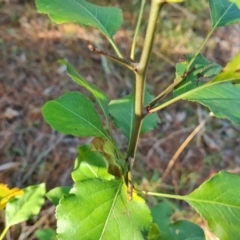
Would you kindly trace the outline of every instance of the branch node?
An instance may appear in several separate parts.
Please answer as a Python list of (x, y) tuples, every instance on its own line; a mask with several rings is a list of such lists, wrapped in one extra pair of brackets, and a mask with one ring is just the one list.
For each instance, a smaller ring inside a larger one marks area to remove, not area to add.
[(114, 56), (99, 49), (90, 44), (88, 45), (88, 49), (92, 52), (102, 55), (108, 58), (109, 59), (119, 63), (122, 65), (126, 66), (127, 67), (131, 70), (135, 72), (138, 72), (137, 65), (137, 63), (132, 62), (125, 59)]

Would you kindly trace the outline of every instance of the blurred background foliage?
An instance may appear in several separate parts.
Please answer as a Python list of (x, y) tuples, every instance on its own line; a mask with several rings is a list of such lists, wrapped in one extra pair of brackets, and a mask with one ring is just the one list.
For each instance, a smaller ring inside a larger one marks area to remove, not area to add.
[[(134, 80), (132, 73), (128, 70), (93, 53), (89, 52), (87, 45), (91, 43), (107, 52), (114, 53), (110, 45), (103, 36), (94, 29), (83, 28), (73, 24), (57, 25), (51, 22), (47, 16), (38, 14), (33, 0), (0, 0), (0, 182), (5, 183), (12, 187), (22, 187), (46, 181), (48, 190), (58, 185), (71, 185), (70, 175), (74, 160), (77, 155), (76, 147), (83, 144), (89, 143), (92, 139), (81, 139), (70, 136), (63, 136), (50, 129), (43, 119), (41, 113), (41, 107), (48, 100), (57, 98), (66, 91), (83, 91), (68, 78), (65, 69), (57, 63), (58, 59), (65, 58), (77, 68), (81, 75), (91, 82), (95, 83), (108, 93), (110, 100), (124, 96), (133, 90)], [(165, 178), (161, 178), (169, 164), (170, 160), (178, 148), (194, 129), (201, 122), (208, 116), (208, 110), (198, 104), (180, 101), (159, 112), (161, 122), (155, 131), (143, 135), (139, 143), (139, 151), (134, 171), (135, 180), (139, 188), (181, 194), (188, 194), (206, 179), (222, 169), (226, 169), (233, 172), (240, 172), (240, 127), (232, 125), (228, 120), (211, 118), (205, 126), (181, 153)], [(204, 39), (211, 27), (210, 17), (207, 0), (198, 1), (186, 0), (185, 3), (169, 5), (164, 8), (162, 12), (147, 78), (147, 87), (152, 94), (157, 94), (173, 80), (175, 73), (175, 65), (184, 54), (193, 54)], [(218, 29), (206, 45), (203, 53), (207, 58), (224, 66), (240, 50), (240, 25), (235, 25)], [(115, 6), (123, 9), (124, 22), (122, 28), (115, 34), (115, 40), (127, 59), (130, 54), (131, 42), (134, 32), (140, 6), (140, 0), (127, 1), (107, 0), (93, 0), (89, 2), (106, 6)], [(18, 236), (25, 231), (29, 231), (29, 239), (35, 239), (31, 232), (36, 228), (51, 227), (55, 226), (53, 214), (54, 209), (47, 203), (39, 217), (11, 230), (11, 236)], [(200, 223), (204, 228), (205, 224), (184, 202), (170, 203), (175, 212), (173, 220), (184, 218)], [(150, 1), (147, 0), (136, 51), (137, 60), (141, 52), (147, 24)], [(115, 128), (114, 135), (119, 146), (122, 151), (126, 150), (127, 144), (125, 137)], [(147, 200), (151, 206), (155, 204), (160, 200), (149, 196)], [(0, 229), (4, 223), (0, 221)]]

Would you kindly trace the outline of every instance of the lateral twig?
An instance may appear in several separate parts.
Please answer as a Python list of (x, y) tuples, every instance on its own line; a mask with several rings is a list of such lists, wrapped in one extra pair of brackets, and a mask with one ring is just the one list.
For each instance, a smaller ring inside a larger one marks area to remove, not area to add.
[(124, 66), (125, 66), (131, 70), (135, 72), (137, 71), (137, 68), (136, 63), (129, 61), (125, 59), (114, 56), (99, 49), (90, 44), (89, 43), (88, 47), (90, 51), (104, 56), (109, 59), (119, 63)]
[(141, 5), (139, 14), (136, 28), (134, 36), (132, 45), (131, 50), (130, 58), (134, 61), (135, 59), (135, 52), (137, 39), (139, 32), (142, 19), (144, 10), (145, 2), (146, 2), (145, 0), (141, 0)]
[(158, 101), (159, 101), (169, 93), (178, 85), (184, 80), (192, 73), (197, 69), (194, 67), (188, 71), (184, 72), (182, 76), (179, 77), (174, 79), (173, 83), (170, 85), (154, 99), (146, 106), (145, 105), (145, 109), (149, 112), (153, 112), (151, 111), (152, 109)]

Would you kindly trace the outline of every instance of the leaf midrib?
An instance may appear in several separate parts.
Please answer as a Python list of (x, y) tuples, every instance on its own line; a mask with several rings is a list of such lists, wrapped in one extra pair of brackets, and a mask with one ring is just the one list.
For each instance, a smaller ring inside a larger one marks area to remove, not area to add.
[[(106, 97), (99, 89), (97, 89), (95, 85), (91, 86), (90, 83), (89, 83), (84, 79), (77, 73), (76, 72), (77, 76), (75, 76), (72, 74), (71, 74), (69, 70), (67, 70), (67, 71), (69, 75), (73, 80), (75, 82), (79, 85), (85, 88), (93, 94), (96, 100), (100, 106), (107, 120), (107, 115), (105, 111), (105, 109), (103, 105), (101, 100), (99, 99), (95, 93), (96, 90), (98, 94), (99, 93), (103, 94), (103, 97)], [(79, 83), (82, 81), (84, 83)], [(107, 99), (102, 99), (107, 101)], [(67, 67), (68, 69), (68, 64), (67, 63)], [(85, 87), (84, 85), (85, 83)]]
[(230, 7), (226, 7), (228, 8), (223, 12), (222, 16), (218, 19), (213, 28), (216, 29), (218, 25), (226, 14), (228, 13), (230, 9), (233, 5), (233, 3), (232, 3), (228, 6)]
[[(102, 22), (98, 22), (100, 21), (96, 18), (97, 17), (93, 15), (94, 14), (90, 12), (92, 11), (88, 11), (86, 7), (82, 6), (81, 3), (76, 0), (74, 1), (79, 4), (82, 8), (84, 8), (85, 11), (89, 13), (90, 13), (91, 16), (93, 16), (93, 17), (97, 23), (99, 23), (100, 26), (104, 33), (108, 36), (109, 35), (107, 31), (106, 31), (104, 27), (101, 23)], [(91, 4), (87, 2), (84, 0), (86, 3), (91, 5)]]
[[(40, 190), (43, 190), (40, 188), (44, 187), (44, 184), (41, 184), (37, 186), (34, 190), (35, 190), (33, 194), (30, 194), (31, 190), (28, 190), (30, 191), (25, 194), (29, 194), (29, 196), (27, 200), (24, 200), (24, 201), (19, 210), (17, 210), (17, 212), (9, 222), (7, 225), (7, 226), (11, 226), (15, 224), (17, 224), (16, 221), (16, 219), (25, 219), (23, 221), (27, 219), (28, 218), (24, 217), (21, 218), (22, 212), (26, 208), (26, 204), (28, 208), (29, 202), (30, 202), (39, 194)], [(40, 201), (38, 203), (39, 208), (41, 205)], [(21, 196), (24, 198), (24, 195)], [(43, 199), (40, 200), (43, 202)], [(44, 196), (44, 194), (41, 195)]]
[(107, 225), (111, 216), (113, 211), (116, 204), (117, 199), (123, 183), (124, 182), (120, 181), (119, 186), (116, 192), (113, 202), (107, 217), (103, 228), (102, 231), (100, 238), (99, 238), (100, 240), (103, 239), (103, 236), (107, 227)]
[(108, 139), (107, 135), (106, 134), (105, 132), (104, 134), (104, 128), (102, 132), (102, 130), (98, 128), (89, 121), (88, 121), (80, 115), (79, 115), (65, 107), (65, 106), (59, 103), (59, 101), (56, 101), (57, 105), (58, 104), (66, 110), (74, 115), (78, 117), (85, 122), (90, 125), (100, 133), (101, 133), (101, 136), (103, 136)]
[(224, 203), (220, 202), (216, 202), (213, 200), (214, 201), (200, 199), (196, 199), (189, 197), (184, 197), (183, 195), (182, 199), (188, 202), (204, 203), (206, 203), (212, 205), (218, 205), (222, 206), (227, 207), (238, 209), (240, 210), (240, 206), (237, 206)]

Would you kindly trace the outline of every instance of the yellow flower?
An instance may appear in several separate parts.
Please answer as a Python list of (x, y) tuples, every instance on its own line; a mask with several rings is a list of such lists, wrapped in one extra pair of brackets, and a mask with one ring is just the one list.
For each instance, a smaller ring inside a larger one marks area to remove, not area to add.
[(25, 194), (24, 193), (24, 191), (20, 189), (16, 188), (9, 189), (6, 184), (0, 184), (0, 210), (2, 210), (10, 200), (11, 199), (15, 197), (16, 196)]

